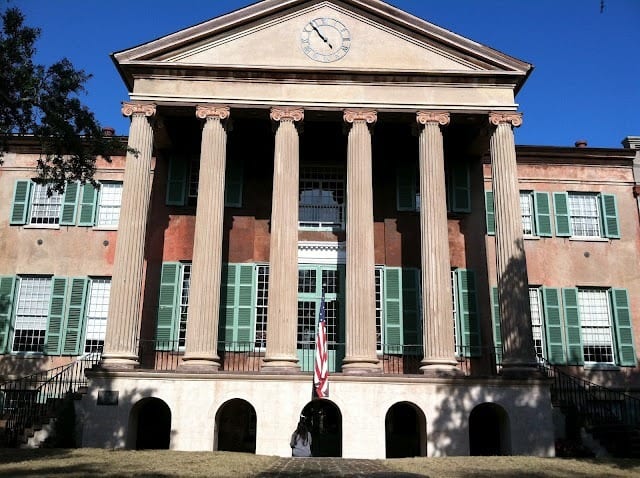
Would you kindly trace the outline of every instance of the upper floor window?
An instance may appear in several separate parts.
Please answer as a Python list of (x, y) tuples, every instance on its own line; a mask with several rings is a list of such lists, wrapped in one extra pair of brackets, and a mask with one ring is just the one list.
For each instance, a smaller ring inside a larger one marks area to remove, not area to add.
[(96, 223), (97, 226), (117, 226), (119, 221), (122, 197), (122, 183), (108, 182), (101, 184), (99, 194), (98, 207)]
[(616, 199), (615, 195), (601, 193), (570, 192), (566, 193), (554, 193), (554, 205), (556, 224), (556, 234), (563, 237), (584, 238), (620, 238), (620, 233)]
[(48, 185), (34, 184), (31, 190), (31, 206), (29, 216), (29, 224), (48, 225), (52, 224), (55, 225), (59, 224), (62, 204), (62, 195), (54, 191), (48, 192)]
[(535, 231), (534, 226), (533, 203), (533, 197), (531, 192), (527, 191), (520, 191), (520, 205), (524, 235), (534, 235)]
[(299, 191), (299, 226), (307, 228), (344, 228), (345, 208), (345, 178), (344, 169), (337, 167), (313, 166), (302, 166), (300, 170)]

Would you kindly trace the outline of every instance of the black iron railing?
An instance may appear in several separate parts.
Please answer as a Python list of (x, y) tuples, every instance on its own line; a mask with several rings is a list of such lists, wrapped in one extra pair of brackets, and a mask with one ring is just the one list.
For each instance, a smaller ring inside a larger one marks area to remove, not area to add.
[(6, 446), (17, 446), (25, 435), (25, 430), (41, 425), (49, 418), (54, 417), (62, 400), (69, 394), (76, 393), (83, 387), (87, 386), (85, 370), (92, 367), (100, 361), (100, 353), (93, 353), (81, 357), (69, 364), (33, 374), (0, 384), (0, 397), (2, 401), (2, 419), (4, 423), (4, 437)]

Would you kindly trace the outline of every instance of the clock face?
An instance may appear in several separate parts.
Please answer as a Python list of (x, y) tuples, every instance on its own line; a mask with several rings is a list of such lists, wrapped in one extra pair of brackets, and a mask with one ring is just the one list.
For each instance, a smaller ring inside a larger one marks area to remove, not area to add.
[(351, 43), (351, 36), (349, 30), (339, 21), (335, 19), (323, 17), (312, 20), (305, 26), (301, 34), (301, 43), (302, 49), (307, 56), (313, 60), (327, 63), (336, 61), (342, 58), (348, 53)]

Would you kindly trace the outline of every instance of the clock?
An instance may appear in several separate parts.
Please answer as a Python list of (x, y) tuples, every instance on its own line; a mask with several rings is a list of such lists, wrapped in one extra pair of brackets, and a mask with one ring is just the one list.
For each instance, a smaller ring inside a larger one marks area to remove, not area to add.
[(344, 24), (333, 18), (322, 17), (311, 20), (307, 23), (301, 33), (301, 46), (304, 53), (310, 58), (315, 61), (327, 63), (334, 62), (344, 57), (349, 51), (351, 44), (351, 36), (349, 31)]

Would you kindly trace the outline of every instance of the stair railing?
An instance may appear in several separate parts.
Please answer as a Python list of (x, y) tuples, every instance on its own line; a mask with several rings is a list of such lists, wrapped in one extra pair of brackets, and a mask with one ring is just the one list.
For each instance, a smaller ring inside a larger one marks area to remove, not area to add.
[(83, 356), (68, 364), (26, 376), (0, 384), (0, 392), (2, 399), (2, 418), (5, 424), (5, 446), (18, 446), (27, 429), (42, 423), (44, 419), (53, 417), (61, 400), (69, 393), (77, 393), (80, 388), (87, 385), (85, 370), (92, 367), (100, 361), (100, 353), (91, 353)]

